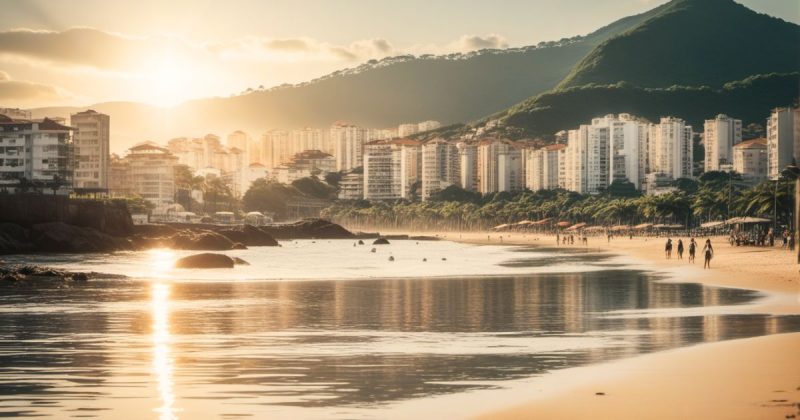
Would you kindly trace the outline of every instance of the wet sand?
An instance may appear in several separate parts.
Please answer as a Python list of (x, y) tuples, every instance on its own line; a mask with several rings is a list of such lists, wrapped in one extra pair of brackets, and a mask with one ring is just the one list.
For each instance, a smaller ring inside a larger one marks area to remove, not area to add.
[[(559, 419), (563, 418), (638, 419), (718, 418), (723, 419), (800, 418), (800, 332), (708, 344), (626, 359), (609, 363), (554, 372), (518, 401), (475, 414), (487, 419)], [(760, 291), (766, 296), (759, 304), (742, 307), (742, 312), (754, 312), (778, 315), (800, 314), (800, 281), (795, 251), (774, 248), (729, 246), (725, 237), (711, 237), (715, 253), (710, 270), (703, 269), (702, 245), (707, 238), (699, 238), (700, 246), (695, 264), (688, 263), (688, 238), (682, 238), (687, 249), (682, 260), (678, 258), (674, 245), (672, 259), (665, 259), (664, 247), (666, 238), (616, 237), (609, 242), (606, 236), (588, 238), (588, 248), (612, 253), (627, 263), (664, 273), (669, 281), (691, 282)], [(555, 236), (505, 232), (437, 233), (442, 239), (482, 244), (557, 246)], [(587, 248), (575, 239), (577, 244), (565, 246), (572, 248)]]

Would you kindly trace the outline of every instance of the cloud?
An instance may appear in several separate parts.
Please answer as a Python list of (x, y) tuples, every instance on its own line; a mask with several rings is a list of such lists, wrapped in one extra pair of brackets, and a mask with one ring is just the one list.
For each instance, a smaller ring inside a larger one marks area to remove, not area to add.
[(390, 43), (384, 39), (370, 39), (356, 41), (346, 45), (339, 45), (325, 42), (311, 38), (282, 38), (278, 39), (255, 37), (246, 37), (235, 41), (224, 44), (216, 44), (208, 46), (208, 50), (218, 54), (224, 58), (260, 61), (280, 61), (285, 60), (296, 61), (300, 60), (311, 61), (358, 61), (385, 57), (396, 52)]
[(264, 41), (264, 47), (268, 49), (278, 50), (285, 51), (302, 51), (300, 52), (310, 51), (313, 49), (311, 44), (304, 39), (270, 39)]
[(106, 32), (91, 28), (77, 27), (61, 31), (45, 31), (26, 29), (14, 29), (0, 32), (0, 55), (50, 63), (57, 63), (106, 69), (122, 69), (130, 67), (140, 56), (148, 54), (150, 50), (158, 45), (153, 39), (132, 37)]
[(53, 86), (33, 82), (13, 80), (7, 72), (0, 71), (0, 101), (9, 104), (17, 104), (21, 103), (25, 104), (36, 101), (62, 101), (71, 97), (67, 94), (62, 90)]
[(509, 45), (505, 37), (495, 34), (490, 34), (485, 36), (473, 35), (464, 35), (453, 44), (456, 50), (465, 52), (470, 51), (484, 49), (496, 49), (507, 48)]

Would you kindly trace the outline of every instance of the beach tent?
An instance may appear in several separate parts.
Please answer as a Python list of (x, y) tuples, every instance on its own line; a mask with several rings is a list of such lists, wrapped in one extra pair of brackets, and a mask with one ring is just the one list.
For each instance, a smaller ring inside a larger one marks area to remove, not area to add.
[(530, 220), (525, 220), (523, 221), (518, 222), (514, 225), (523, 227), (532, 224), (536, 223)]
[(639, 230), (647, 229), (653, 227), (653, 224), (649, 223), (644, 223), (634, 226), (634, 229)]
[(507, 229), (509, 226), (509, 224), (503, 224), (496, 226), (491, 229), (493, 230), (500, 230)]
[(683, 225), (677, 224), (658, 224), (651, 226), (655, 229), (668, 230), (672, 230), (683, 229), (684, 227)]
[(707, 222), (700, 225), (700, 228), (706, 229), (710, 229), (719, 227), (725, 224), (727, 222), (723, 221), (714, 221), (710, 222)]
[(623, 231), (631, 229), (631, 226), (627, 225), (615, 225), (617, 226), (613, 226), (608, 230), (615, 232)]
[(566, 228), (572, 225), (571, 224), (571, 223), (567, 221), (561, 221), (556, 224), (557, 227), (562, 228)]
[(584, 231), (591, 232), (600, 232), (605, 231), (606, 228), (602, 226), (590, 226), (584, 228)]
[(552, 218), (547, 218), (534, 222), (535, 225), (542, 225), (547, 224), (547, 223), (552, 221)]
[(773, 222), (769, 219), (754, 217), (737, 217), (729, 219), (724, 223), (731, 224), (747, 224), (768, 223)]
[(586, 223), (581, 222), (573, 225), (566, 229), (569, 231), (575, 231), (579, 229), (583, 228), (588, 224)]

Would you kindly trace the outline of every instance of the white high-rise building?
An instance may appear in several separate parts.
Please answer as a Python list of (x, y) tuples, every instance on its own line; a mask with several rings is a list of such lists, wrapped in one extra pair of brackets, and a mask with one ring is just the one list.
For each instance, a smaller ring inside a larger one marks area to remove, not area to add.
[(651, 124), (649, 128), (649, 173), (658, 173), (674, 180), (680, 178), (692, 178), (693, 158), (693, 132), (692, 127), (688, 125), (682, 119), (670, 117), (661, 118), (660, 124)]
[(70, 115), (70, 124), (75, 130), (73, 136), (74, 158), (74, 175), (73, 182), (74, 188), (87, 190), (98, 189), (107, 190), (110, 165), (110, 116), (91, 110)]
[(336, 159), (338, 171), (347, 171), (363, 165), (363, 145), (367, 142), (371, 140), (370, 130), (350, 124), (339, 122), (331, 126), (329, 135), (333, 150), (332, 153)]
[(792, 160), (797, 158), (800, 153), (800, 108), (778, 108), (773, 110), (770, 116), (767, 120), (767, 142), (768, 164), (768, 177), (771, 179), (777, 179), (784, 168), (792, 163)]
[(401, 177), (401, 147), (386, 140), (370, 141), (364, 145), (363, 164), (364, 198), (370, 200), (393, 200), (402, 198)]
[(731, 118), (723, 114), (719, 114), (714, 120), (706, 120), (704, 126), (705, 168), (705, 172), (714, 171), (718, 171), (722, 169), (727, 165), (732, 164), (732, 147), (742, 141), (742, 124), (741, 120)]
[(273, 129), (262, 135), (261, 144), (261, 163), (265, 165), (268, 169), (273, 169), (288, 161), (293, 155), (297, 153), (292, 146), (290, 133), (284, 130)]
[(609, 186), (610, 164), (610, 129), (607, 125), (601, 124), (597, 126), (581, 125), (577, 130), (569, 130), (565, 161), (566, 168), (565, 189), (585, 194), (597, 194)]
[(401, 198), (412, 199), (413, 185), (421, 181), (422, 173), (422, 143), (412, 140), (404, 139), (392, 140), (391, 143), (400, 149), (400, 162), (401, 168), (400, 177)]
[(443, 139), (436, 139), (425, 143), (422, 147), (422, 199), (426, 200), (434, 193), (442, 190), (452, 185), (458, 185), (460, 182), (460, 158), (458, 149), (455, 143), (449, 142)]
[(505, 191), (517, 191), (522, 189), (524, 184), (522, 158), (521, 151), (514, 142), (507, 140), (488, 139), (480, 142), (477, 148), (478, 191), (483, 194)]
[(67, 194), (71, 191), (73, 174), (71, 158), (72, 143), (71, 138), (71, 128), (46, 118), (42, 120), (17, 120), (4, 116), (0, 116), (0, 191), (17, 190), (23, 180), (44, 184), (47, 189), (58, 181), (57, 194)]
[(554, 189), (559, 187), (559, 156), (566, 147), (564, 144), (554, 144), (537, 149), (524, 149), (523, 152), (525, 168), (525, 187), (533, 191), (545, 189)]
[(477, 154), (477, 145), (460, 141), (457, 145), (459, 156), (459, 169), (460, 167), (459, 186), (464, 189), (471, 191), (477, 191), (478, 187)]

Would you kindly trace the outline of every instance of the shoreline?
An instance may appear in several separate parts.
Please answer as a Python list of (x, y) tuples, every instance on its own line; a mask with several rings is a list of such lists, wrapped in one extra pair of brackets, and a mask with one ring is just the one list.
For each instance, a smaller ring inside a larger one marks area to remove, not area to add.
[[(702, 344), (609, 362), (552, 372), (540, 385), (529, 387), (528, 392), (510, 391), (498, 406), (477, 410), (473, 414), (481, 419), (517, 419), (604, 418), (627, 419), (722, 418), (731, 419), (776, 418), (800, 418), (800, 333), (788, 333)], [(610, 241), (604, 236), (589, 237), (588, 245), (556, 245), (556, 236), (516, 232), (412, 232), (416, 234), (436, 236), (444, 240), (482, 245), (523, 245), (553, 248), (570, 248), (612, 253), (614, 258), (631, 266), (666, 275), (662, 281), (687, 282), (711, 286), (752, 290), (762, 294), (764, 298), (740, 308), (742, 313), (758, 313), (772, 315), (800, 315), (800, 279), (794, 251), (775, 248), (729, 246), (725, 237), (711, 237), (715, 252), (710, 269), (704, 270), (702, 259), (691, 264), (673, 254), (672, 259), (666, 259), (663, 250), (666, 237), (616, 237)], [(696, 238), (701, 245), (707, 238)]]

